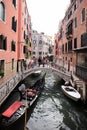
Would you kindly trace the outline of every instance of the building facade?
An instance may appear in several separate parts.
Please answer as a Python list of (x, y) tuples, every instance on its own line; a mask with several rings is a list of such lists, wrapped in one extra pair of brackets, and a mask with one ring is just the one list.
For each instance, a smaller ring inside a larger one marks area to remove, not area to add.
[(16, 1), (12, 1), (8, 0), (8, 1), (1, 0), (0, 3), (0, 78), (1, 76), (0, 80), (3, 77), (7, 77), (5, 78), (11, 77), (11, 76), (16, 74), (17, 64), (17, 55), (18, 47), (17, 49), (18, 38), (17, 33), (18, 35), (18, 2), (15, 0)]
[[(87, 0), (71, 0), (71, 2), (65, 14), (65, 16), (61, 22), (61, 30), (59, 30), (58, 41), (58, 46), (60, 43), (61, 47), (57, 47), (62, 49), (62, 63), (63, 63), (65, 68), (69, 71), (71, 71), (77, 75), (84, 81), (87, 82), (87, 50)], [(59, 55), (58, 53), (58, 57), (59, 59)]]
[(33, 30), (32, 33), (32, 57), (34, 57), (38, 59), (39, 57), (43, 57), (41, 58), (46, 57), (47, 57), (49, 53), (49, 47), (51, 47), (52, 43), (52, 38), (51, 37), (46, 35), (43, 33), (38, 33), (37, 31)]
[(26, 0), (21, 0), (19, 1), (18, 12), (18, 55), (17, 70), (18, 72), (22, 71), (25, 67), (26, 69), (26, 64), (28, 59), (30, 58), (31, 54), (31, 30), (32, 32), (31, 23), (31, 18), (28, 11)]
[(11, 78), (19, 72), (22, 71), (24, 64), (21, 62), (20, 61), (30, 57), (31, 49), (31, 16), (30, 18), (29, 13), (27, 7), (26, 0), (15, 0), (9, 1), (11, 0), (4, 1), (6, 0), (0, 0), (0, 83), (3, 83), (6, 78), (6, 80), (10, 78)]

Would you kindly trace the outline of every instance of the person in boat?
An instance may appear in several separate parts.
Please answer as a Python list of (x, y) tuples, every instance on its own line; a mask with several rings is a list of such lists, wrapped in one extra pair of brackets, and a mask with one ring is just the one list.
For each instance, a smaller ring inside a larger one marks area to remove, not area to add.
[(67, 87), (64, 89), (67, 91), (71, 90)]
[(36, 95), (37, 91), (35, 89), (31, 89), (27, 88), (25, 91), (27, 95), (28, 96), (32, 96), (32, 97)]
[(65, 83), (65, 86), (69, 86), (70, 84), (69, 80), (68, 82), (67, 80)]

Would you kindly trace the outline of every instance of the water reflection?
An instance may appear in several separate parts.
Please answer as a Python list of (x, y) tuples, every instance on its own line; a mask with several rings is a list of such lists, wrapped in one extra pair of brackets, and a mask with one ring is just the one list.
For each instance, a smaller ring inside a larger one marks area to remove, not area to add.
[[(44, 89), (41, 94), (37, 101), (35, 103), (28, 112), (27, 115), (27, 126), (28, 130), (87, 130), (87, 111), (85, 111), (87, 108), (85, 109), (83, 105), (79, 102), (77, 103), (71, 100), (65, 96), (61, 90), (61, 87), (60, 87), (63, 82), (61, 80), (58, 76), (50, 72), (46, 74), (46, 81)], [(14, 129), (20, 130), (24, 130), (24, 117), (22, 118), (12, 126), (7, 129), (6, 127), (6, 130), (16, 130)], [(27, 86), (33, 84), (35, 81), (35, 79), (30, 78), (32, 77), (27, 77), (24, 82), (26, 85)], [(12, 94), (12, 95), (9, 99), (10, 104), (14, 99), (17, 98), (17, 92), (16, 95)], [(0, 112), (2, 109), (3, 108), (0, 108)], [(7, 103), (4, 105), (7, 106)]]
[(46, 77), (46, 82), (44, 90), (41, 95), (33, 112), (31, 115), (31, 116), (27, 123), (27, 128), (28, 126), (29, 130), (86, 130), (87, 128), (87, 124), (86, 113), (83, 112), (83, 109), (81, 109), (81, 104), (79, 103), (74, 102), (66, 97), (61, 90), (60, 85), (61, 87), (61, 82), (59, 77), (58, 77), (53, 74), (48, 73)]

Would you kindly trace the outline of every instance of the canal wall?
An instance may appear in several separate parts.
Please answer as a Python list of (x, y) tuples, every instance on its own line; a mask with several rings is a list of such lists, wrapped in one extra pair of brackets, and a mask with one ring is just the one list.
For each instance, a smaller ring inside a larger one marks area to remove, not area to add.
[(10, 94), (21, 80), (22, 80), (22, 74), (17, 74), (8, 80), (4, 81), (4, 83), (0, 85), (0, 107), (2, 104)]
[(87, 99), (86, 92), (86, 86), (85, 82), (78, 77), (74, 74), (72, 73), (70, 81), (71, 85), (76, 89), (77, 89), (77, 90), (81, 95), (81, 99), (85, 104)]

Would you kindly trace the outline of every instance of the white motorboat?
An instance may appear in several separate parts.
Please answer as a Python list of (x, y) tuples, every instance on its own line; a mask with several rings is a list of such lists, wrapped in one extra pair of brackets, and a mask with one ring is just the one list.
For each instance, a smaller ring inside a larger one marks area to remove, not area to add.
[(81, 97), (80, 93), (74, 88), (72, 86), (68, 86), (62, 85), (61, 87), (65, 95), (75, 101), (78, 101)]

